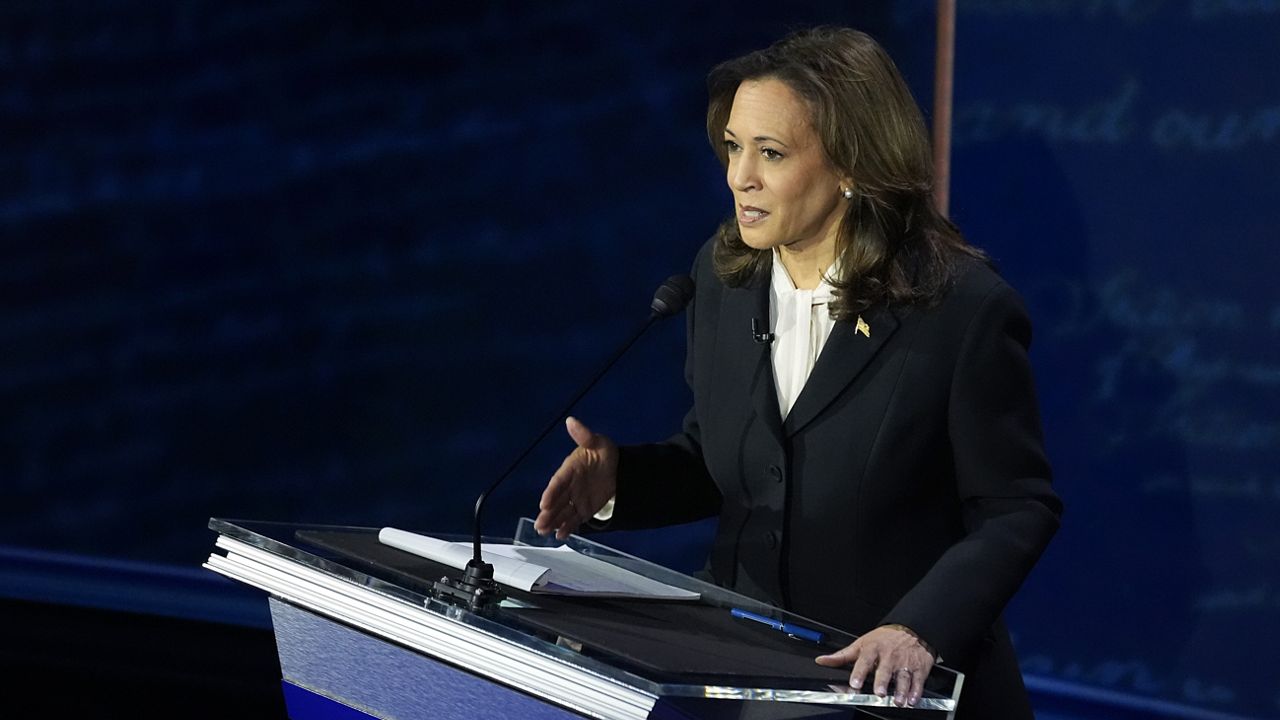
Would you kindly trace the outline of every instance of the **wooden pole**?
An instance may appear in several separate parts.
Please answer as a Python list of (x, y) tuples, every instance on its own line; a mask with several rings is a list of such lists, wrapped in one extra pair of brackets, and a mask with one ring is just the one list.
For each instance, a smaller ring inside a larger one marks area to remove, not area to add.
[(955, 0), (937, 0), (937, 16), (933, 127), (934, 179), (935, 201), (940, 212), (947, 216), (949, 205), (950, 156), (952, 113), (956, 6)]

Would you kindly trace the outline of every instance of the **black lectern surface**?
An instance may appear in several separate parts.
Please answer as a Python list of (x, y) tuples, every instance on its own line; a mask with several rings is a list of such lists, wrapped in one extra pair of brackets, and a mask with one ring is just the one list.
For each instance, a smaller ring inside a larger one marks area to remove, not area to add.
[[(504, 612), (513, 626), (532, 635), (540, 634), (553, 643), (564, 639), (581, 646), (580, 652), (602, 658), (618, 667), (629, 666), (674, 682), (701, 675), (719, 682), (732, 675), (755, 683), (767, 678), (772, 682), (803, 682), (816, 680), (829, 684), (845, 684), (848, 672), (815, 665), (813, 657), (844, 646), (831, 641), (819, 643), (794, 638), (759, 623), (734, 618), (727, 609), (704, 603), (634, 599), (601, 599), (539, 595), (506, 588), (511, 600)], [(326, 549), (367, 569), (372, 574), (386, 573), (425, 592), (433, 579), (456, 572), (451, 568), (379, 543), (376, 535), (367, 532), (335, 531), (305, 531), (297, 534), (300, 539)]]
[[(719, 698), (738, 701), (804, 703), (858, 707), (866, 717), (947, 717), (956, 707), (963, 676), (941, 665), (933, 670), (918, 709), (892, 710), (887, 699), (849, 689), (847, 671), (816, 666), (812, 658), (847, 645), (855, 636), (625, 554), (576, 535), (565, 543), (579, 552), (700, 595), (698, 601), (570, 597), (530, 593), (507, 587), (503, 604), (482, 615), (429, 597), (432, 580), (458, 577), (462, 572), (378, 542), (378, 528), (319, 526), (214, 519), (209, 522), (227, 556), (214, 554), (205, 567), (264, 589), (278, 597), (500, 682), (558, 702), (555, 691), (539, 692), (541, 684), (569, 680), (580, 688), (588, 679), (607, 706), (616, 693), (628, 710), (586, 712), (599, 717), (644, 717), (643, 706), (663, 698)], [(821, 632), (821, 642), (795, 637), (758, 622), (734, 617), (734, 608)], [(485, 540), (522, 545), (561, 544), (533, 533), (531, 521), (524, 519), (512, 538)], [(574, 692), (575, 710), (590, 704), (590, 692)], [(467, 544), (469, 538), (443, 537)]]

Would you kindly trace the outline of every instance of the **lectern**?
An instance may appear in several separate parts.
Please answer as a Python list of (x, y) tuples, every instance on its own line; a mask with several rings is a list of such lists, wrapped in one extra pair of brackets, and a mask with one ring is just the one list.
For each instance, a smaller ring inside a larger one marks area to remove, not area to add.
[[(848, 645), (857, 637), (574, 535), (565, 542), (573, 550), (699, 595), (697, 600), (570, 597), (509, 589), (501, 604), (479, 613), (437, 598), (431, 587), (437, 579), (460, 576), (460, 571), (379, 543), (377, 528), (214, 519), (208, 525), (217, 534), (216, 547), (205, 567), (268, 593), (289, 716), (295, 720), (323, 718), (518, 718), (532, 720), (571, 718), (726, 720), (730, 718), (951, 718), (957, 706), (964, 676), (942, 665), (934, 668), (917, 708), (894, 708), (890, 699), (849, 688), (847, 670), (818, 667), (812, 658)], [(485, 540), (520, 545), (559, 544), (536, 534), (529, 519), (521, 519), (512, 537)], [(741, 618), (747, 613), (815, 632), (791, 634), (765, 623)]]

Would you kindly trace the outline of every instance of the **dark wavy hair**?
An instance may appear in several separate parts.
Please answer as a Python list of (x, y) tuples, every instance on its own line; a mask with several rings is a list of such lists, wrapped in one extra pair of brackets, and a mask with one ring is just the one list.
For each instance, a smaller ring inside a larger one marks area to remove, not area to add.
[[(771, 46), (718, 65), (708, 75), (707, 135), (722, 165), (727, 167), (728, 159), (723, 137), (736, 91), (743, 81), (773, 79), (783, 82), (808, 105), (811, 121), (832, 167), (854, 179), (854, 194), (840, 223), (837, 250), (841, 276), (829, 279), (836, 292), (831, 311), (836, 319), (846, 319), (876, 304), (928, 304), (939, 300), (953, 279), (957, 261), (965, 256), (986, 260), (986, 254), (966, 242), (958, 228), (938, 211), (934, 202), (930, 145), (922, 115), (898, 69), (880, 45), (865, 33), (845, 28), (819, 27), (793, 32)], [(716, 272), (728, 286), (741, 286), (763, 277), (770, 265), (772, 252), (753, 249), (743, 242), (736, 220), (732, 216), (719, 226), (713, 255)]]

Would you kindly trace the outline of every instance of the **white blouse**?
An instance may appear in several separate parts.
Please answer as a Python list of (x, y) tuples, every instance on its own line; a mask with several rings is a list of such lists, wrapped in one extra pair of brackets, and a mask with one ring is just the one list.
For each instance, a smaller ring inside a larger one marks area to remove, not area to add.
[(827, 306), (834, 297), (834, 289), (826, 281), (836, 273), (835, 263), (829, 268), (816, 288), (812, 290), (798, 290), (781, 261), (779, 250), (774, 248), (770, 296), (770, 328), (774, 335), (770, 350), (779, 409), (783, 420), (785, 420), (806, 382), (835, 324)]

